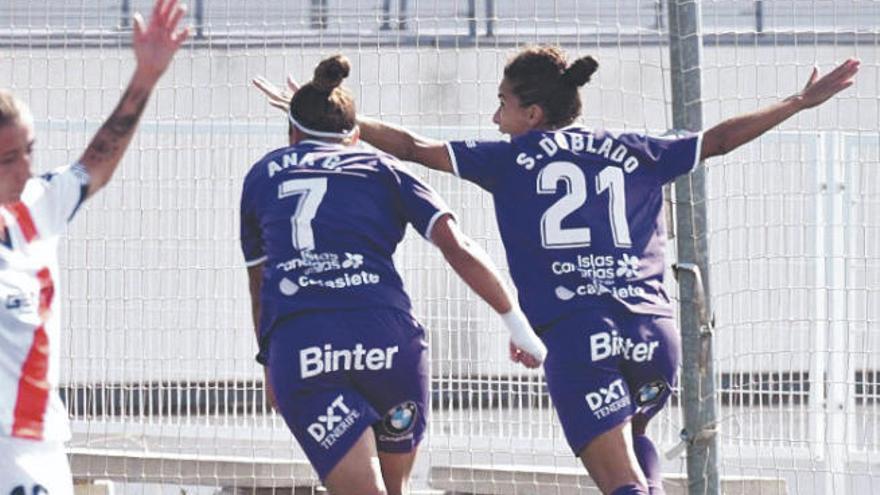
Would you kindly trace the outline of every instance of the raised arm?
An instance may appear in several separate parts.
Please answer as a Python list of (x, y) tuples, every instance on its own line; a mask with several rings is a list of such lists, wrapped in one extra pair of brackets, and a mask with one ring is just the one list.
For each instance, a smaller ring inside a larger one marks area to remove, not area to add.
[(89, 172), (90, 182), (87, 196), (91, 196), (105, 185), (110, 179), (129, 144), (151, 93), (159, 79), (169, 65), (175, 53), (189, 35), (189, 29), (177, 30), (177, 26), (186, 11), (186, 7), (178, 4), (178, 0), (156, 0), (150, 20), (146, 26), (139, 13), (134, 18), (133, 47), (137, 62), (136, 69), (127, 87), (115, 109), (95, 135), (79, 160)]
[(819, 105), (853, 84), (855, 75), (859, 69), (860, 62), (856, 59), (849, 59), (826, 75), (819, 77), (818, 69), (814, 68), (810, 78), (802, 91), (780, 102), (759, 110), (725, 120), (706, 131), (703, 136), (701, 152), (701, 159), (725, 154), (751, 141), (800, 111)]
[(373, 146), (402, 160), (417, 163), (432, 169), (449, 173), (455, 173), (445, 142), (424, 137), (416, 134), (402, 127), (392, 125), (373, 119), (358, 117), (358, 123), (361, 139)]
[(540, 365), (546, 356), (546, 348), (534, 332), (522, 312), (505, 287), (494, 265), (486, 253), (476, 245), (473, 241), (460, 231), (451, 215), (444, 215), (435, 224), (431, 232), (431, 239), (441, 251), (449, 264), (464, 281), (500, 315), (510, 333), (511, 360), (520, 362), (531, 369)]
[[(411, 132), (404, 128), (392, 125), (373, 119), (358, 117), (358, 126), (360, 130), (360, 138), (371, 145), (402, 160), (417, 163), (432, 169), (449, 173), (455, 173), (445, 142), (424, 137)], [(256, 76), (252, 82), (266, 97), (270, 105), (287, 113), (290, 100), (299, 87), (295, 80), (289, 75), (286, 81), (287, 88), (283, 90), (261, 76)]]

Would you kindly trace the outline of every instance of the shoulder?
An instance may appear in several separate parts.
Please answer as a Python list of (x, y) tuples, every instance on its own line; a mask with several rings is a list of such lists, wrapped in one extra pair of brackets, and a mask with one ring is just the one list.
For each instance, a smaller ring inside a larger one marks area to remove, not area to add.
[(294, 149), (290, 147), (281, 147), (267, 153), (252, 164), (250, 168), (246, 173), (244, 181), (246, 186), (254, 183), (266, 178), (270, 178), (275, 174), (283, 170), (285, 166), (284, 156)]

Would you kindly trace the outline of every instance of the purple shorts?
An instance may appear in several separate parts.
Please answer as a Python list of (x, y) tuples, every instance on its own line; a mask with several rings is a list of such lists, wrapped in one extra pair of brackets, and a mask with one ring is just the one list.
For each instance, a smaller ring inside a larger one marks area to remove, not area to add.
[(548, 388), (568, 442), (576, 456), (597, 436), (619, 425), (637, 413), (649, 418), (655, 415), (667, 402), (674, 384), (680, 359), (680, 338), (674, 320), (668, 317), (635, 314), (623, 310), (578, 313), (555, 324), (541, 335), (549, 351), (544, 366)]
[(410, 315), (395, 309), (366, 309), (345, 311), (308, 313), (286, 320), (273, 330), (269, 340), (268, 362), (270, 379), (276, 395), (279, 411), (318, 473), (322, 481), (368, 428), (373, 427), (378, 450), (382, 452), (404, 453), (413, 451), (425, 434), (429, 379), (427, 347), (424, 328)]

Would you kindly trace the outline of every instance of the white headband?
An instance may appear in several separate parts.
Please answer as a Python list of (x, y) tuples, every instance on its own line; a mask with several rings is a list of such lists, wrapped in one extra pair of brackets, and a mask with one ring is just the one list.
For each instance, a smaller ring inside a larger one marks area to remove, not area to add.
[(291, 124), (304, 133), (312, 136), (324, 138), (337, 139), (344, 139), (351, 138), (355, 133), (357, 129), (357, 126), (350, 130), (345, 132), (330, 132), (313, 130), (301, 124), (295, 119), (290, 111), (288, 111), (288, 118)]

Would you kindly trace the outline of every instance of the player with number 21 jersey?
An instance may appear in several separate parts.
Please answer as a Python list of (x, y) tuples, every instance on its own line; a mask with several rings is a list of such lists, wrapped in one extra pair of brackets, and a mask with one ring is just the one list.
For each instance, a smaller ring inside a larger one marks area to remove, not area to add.
[(506, 141), (487, 142), (457, 141), (448, 144), (455, 173), (493, 194), (498, 225), (506, 250), (513, 279), (519, 290), (521, 303), (534, 328), (541, 328), (578, 309), (606, 308), (611, 298), (636, 314), (672, 316), (672, 307), (663, 285), (664, 259), (666, 236), (663, 219), (662, 185), (695, 168), (699, 157), (699, 135), (666, 139), (634, 134), (614, 134), (573, 127), (551, 132), (533, 131)]

